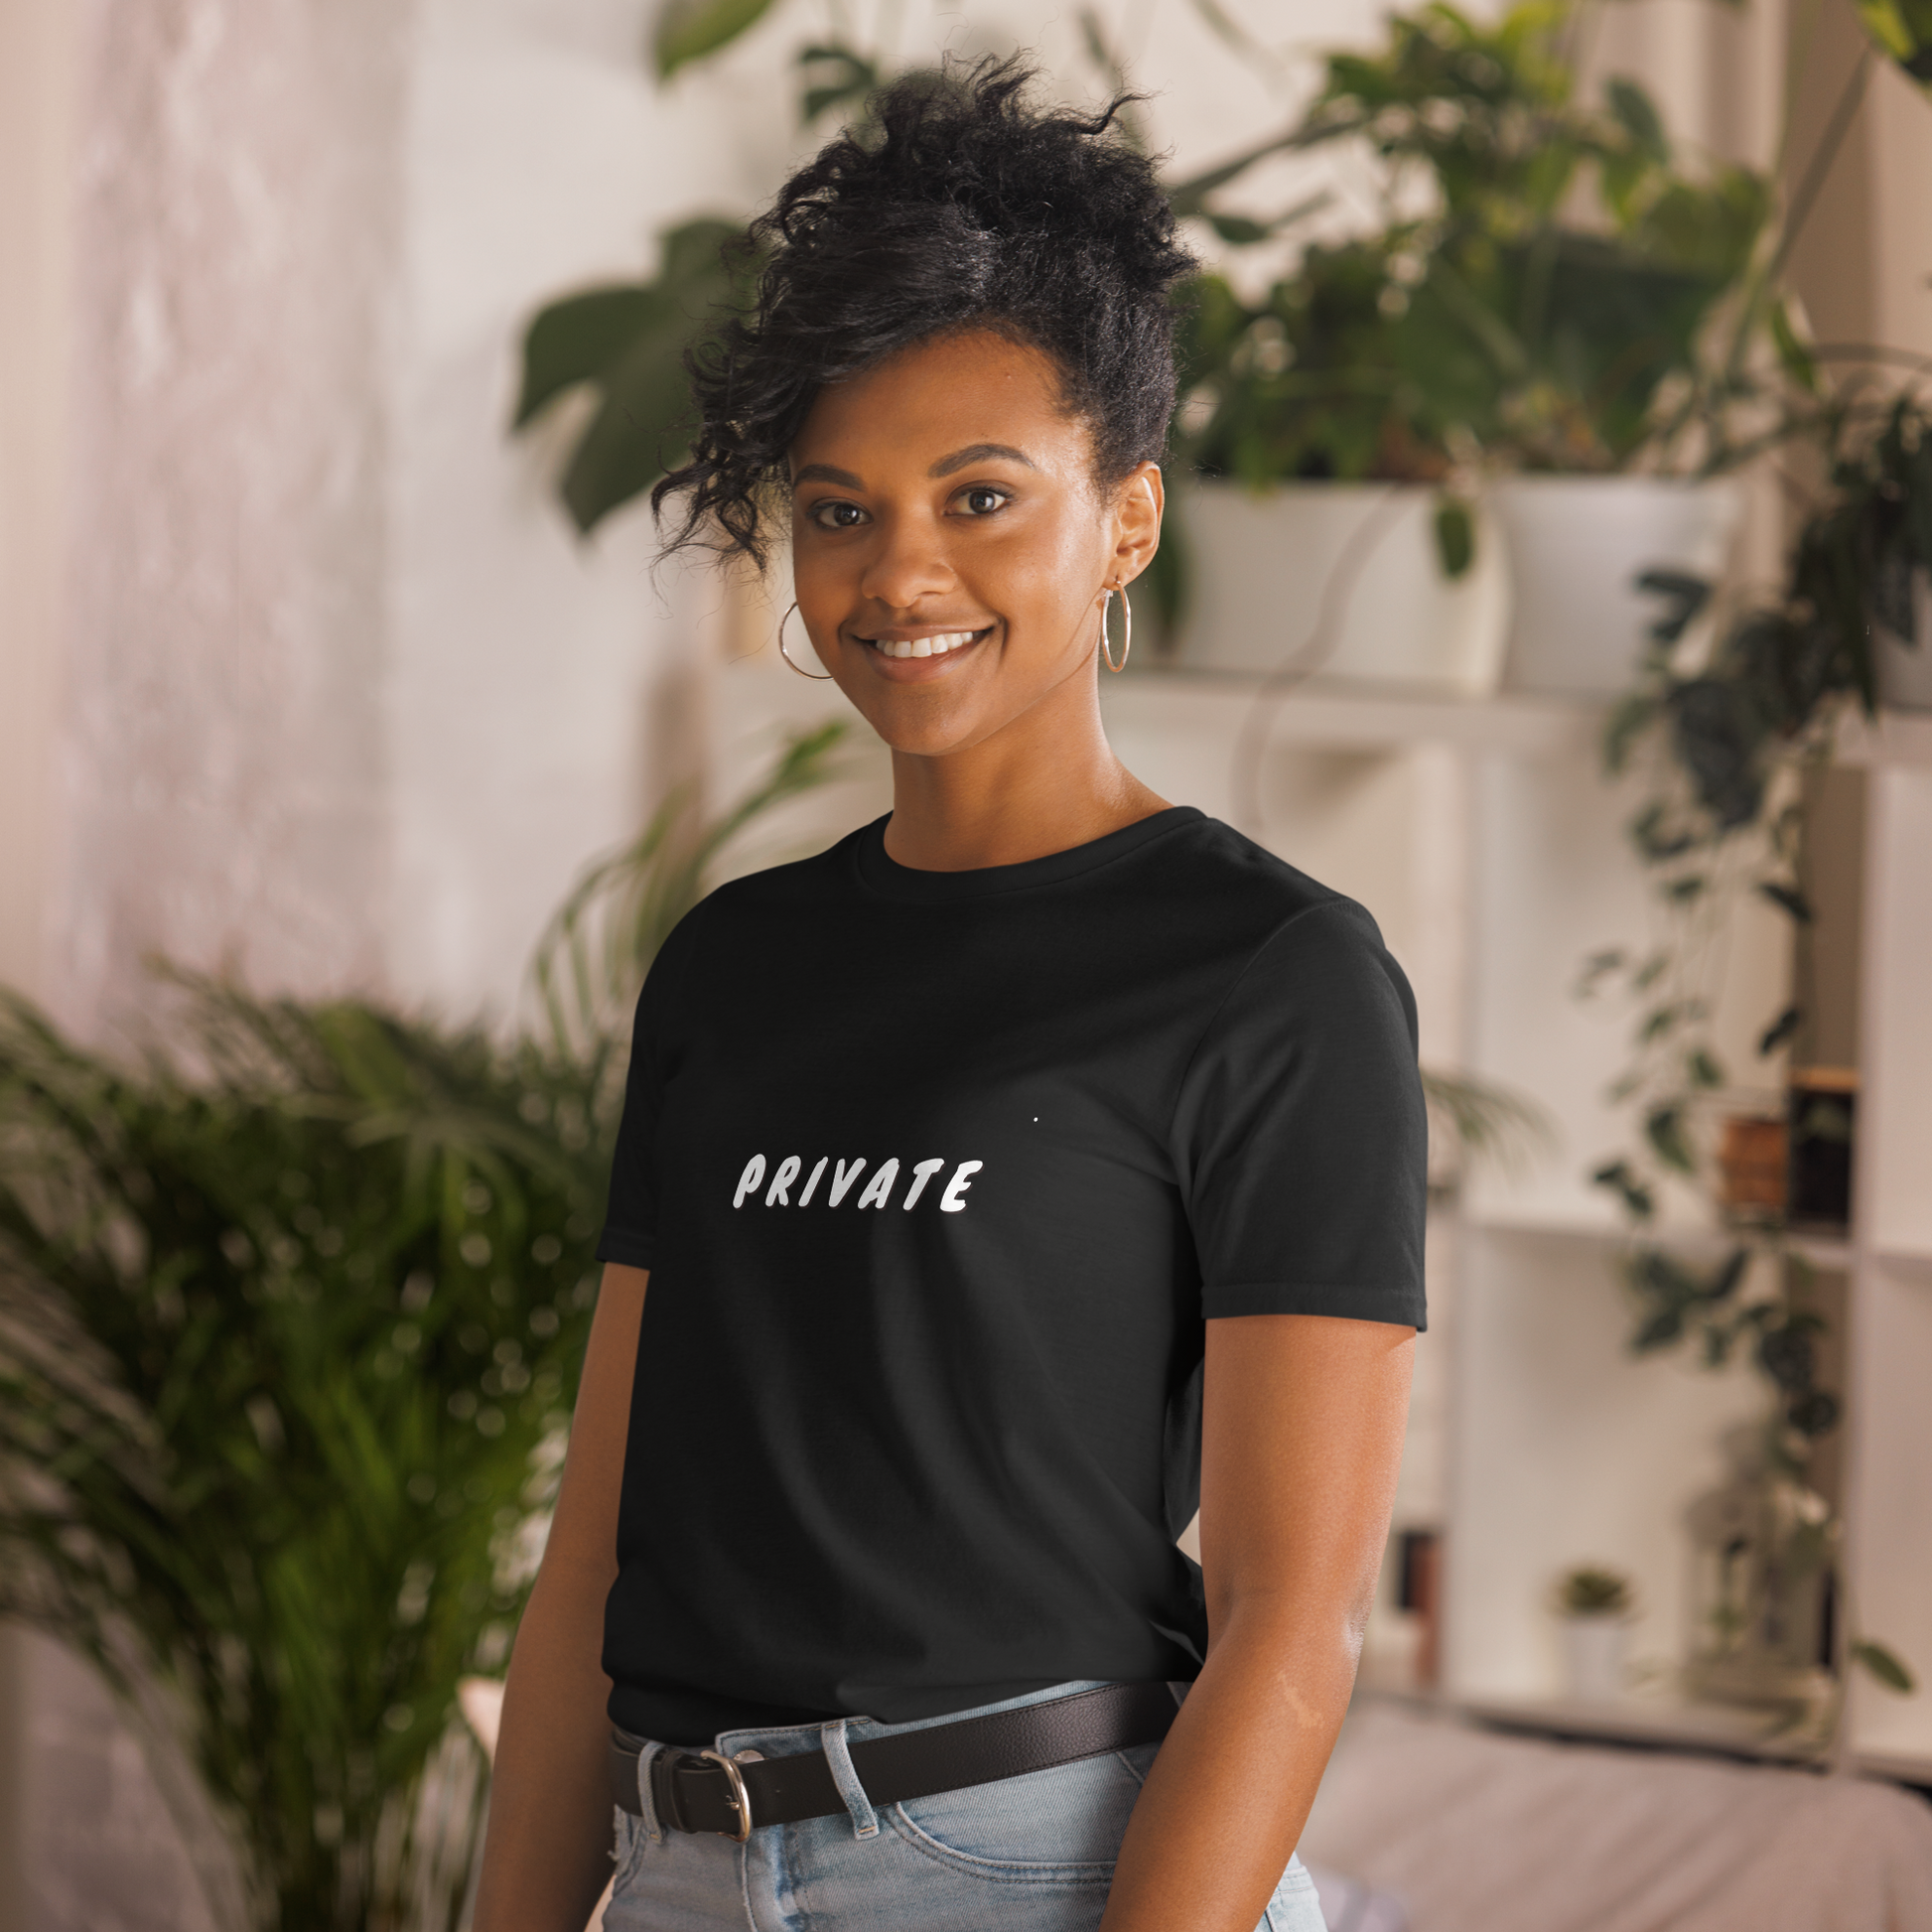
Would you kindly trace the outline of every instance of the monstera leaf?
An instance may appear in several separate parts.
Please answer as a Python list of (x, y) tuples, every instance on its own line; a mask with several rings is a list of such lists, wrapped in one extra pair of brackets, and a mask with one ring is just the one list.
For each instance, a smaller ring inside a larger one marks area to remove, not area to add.
[(1932, 0), (1857, 0), (1859, 15), (1871, 39), (1923, 87), (1932, 90)]
[(662, 269), (655, 283), (606, 286), (563, 298), (539, 312), (524, 335), (522, 382), (513, 426), (522, 429), (560, 395), (587, 385), (598, 394), (598, 405), (577, 442), (558, 487), (578, 529), (587, 533), (609, 513), (642, 493), (679, 459), (691, 404), (683, 355), (713, 311), (738, 299), (753, 268), (728, 259), (727, 245), (743, 232), (736, 223), (700, 217), (664, 236)]

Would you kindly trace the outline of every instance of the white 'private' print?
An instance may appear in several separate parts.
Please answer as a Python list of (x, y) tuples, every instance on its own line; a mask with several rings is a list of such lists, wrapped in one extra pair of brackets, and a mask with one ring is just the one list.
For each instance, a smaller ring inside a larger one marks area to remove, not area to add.
[[(818, 1157), (794, 1203), (801, 1208), (810, 1205), (829, 1164), (833, 1169), (825, 1205), (839, 1207), (869, 1164), (864, 1157), (833, 1162), (830, 1157)], [(791, 1154), (780, 1159), (761, 1197), (766, 1207), (793, 1206), (790, 1191), (804, 1168), (803, 1158)], [(888, 1206), (901, 1167), (897, 1157), (891, 1157), (874, 1172), (855, 1206), (883, 1209)], [(938, 1200), (940, 1212), (965, 1212), (973, 1175), (985, 1167), (982, 1161), (959, 1162)], [(762, 1154), (753, 1154), (742, 1171), (732, 1204), (738, 1209), (757, 1197), (765, 1180), (767, 1162)], [(947, 1166), (944, 1159), (932, 1158), (912, 1164), (910, 1183), (899, 1206), (910, 1211), (925, 1192), (929, 1181)]]

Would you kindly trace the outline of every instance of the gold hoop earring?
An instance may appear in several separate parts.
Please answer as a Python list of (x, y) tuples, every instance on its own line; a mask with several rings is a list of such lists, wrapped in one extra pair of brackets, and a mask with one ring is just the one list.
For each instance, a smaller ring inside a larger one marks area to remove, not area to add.
[[(1131, 651), (1132, 627), (1131, 605), (1124, 584), (1106, 589), (1101, 610), (1099, 648), (1104, 662), (1111, 672), (1119, 673), (1126, 668)], [(1124, 619), (1123, 639), (1119, 660), (1115, 661), (1110, 649), (1107, 634), (1107, 619), (1111, 601), (1117, 591), (1121, 599)]]
[(795, 600), (780, 621), (777, 633), (777, 646), (780, 654), (791, 669), (798, 674), (814, 681), (829, 681), (832, 674), (828, 671), (813, 673), (805, 669), (790, 657), (784, 641), (785, 625), (791, 614), (799, 609)]

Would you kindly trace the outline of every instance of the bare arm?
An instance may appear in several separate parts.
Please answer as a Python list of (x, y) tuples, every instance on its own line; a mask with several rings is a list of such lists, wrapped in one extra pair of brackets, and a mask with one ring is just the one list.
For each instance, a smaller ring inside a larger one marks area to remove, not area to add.
[(1205, 1356), (1201, 1539), (1210, 1638), (1204, 1667), (1154, 1764), (1123, 1845), (1101, 1932), (1253, 1932), (1298, 1841), (1348, 1705), (1362, 1634), (1387, 1534), (1408, 1399), (1415, 1330), (1386, 1323), (1302, 1315), (1253, 1315), (1209, 1320)]
[(604, 1270), (555, 1514), (540, 1571), (519, 1628), (508, 1672), (474, 1932), (581, 1932), (610, 1874), (609, 1683), (601, 1668), (604, 1609), (615, 1576), (619, 1503), (640, 1318), (648, 1275), (642, 1270), (612, 1264)]

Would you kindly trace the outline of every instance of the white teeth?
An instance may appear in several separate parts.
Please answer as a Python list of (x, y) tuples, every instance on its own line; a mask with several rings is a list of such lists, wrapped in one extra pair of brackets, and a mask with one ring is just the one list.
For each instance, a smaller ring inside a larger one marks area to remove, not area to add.
[(915, 639), (874, 639), (873, 644), (881, 653), (895, 658), (923, 657), (943, 654), (972, 642), (976, 632), (966, 630), (952, 633), (941, 633)]

